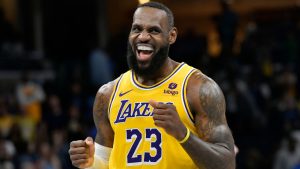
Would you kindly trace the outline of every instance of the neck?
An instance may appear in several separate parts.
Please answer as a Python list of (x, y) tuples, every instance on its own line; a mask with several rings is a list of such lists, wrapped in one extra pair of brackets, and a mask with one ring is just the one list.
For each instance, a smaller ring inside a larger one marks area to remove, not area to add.
[(173, 71), (179, 64), (180, 63), (176, 62), (168, 57), (165, 61), (163, 65), (156, 71), (154, 72), (150, 75), (141, 75), (135, 74), (136, 78), (138, 82), (144, 85), (150, 86), (155, 84), (159, 82), (165, 78), (166, 77), (173, 72)]

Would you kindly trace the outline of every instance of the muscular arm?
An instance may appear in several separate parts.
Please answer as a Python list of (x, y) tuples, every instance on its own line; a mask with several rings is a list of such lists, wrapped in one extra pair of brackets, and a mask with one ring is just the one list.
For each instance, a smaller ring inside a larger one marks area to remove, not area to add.
[(113, 146), (114, 134), (109, 121), (108, 114), (107, 109), (108, 111), (108, 106), (111, 94), (112, 94), (115, 81), (113, 81), (102, 86), (98, 91), (96, 95), (93, 110), (93, 117), (97, 132), (95, 140), (98, 144), (108, 147), (112, 147)]
[(190, 106), (195, 114), (195, 124), (197, 131), (198, 136), (191, 134), (190, 138), (186, 142), (182, 144), (183, 147), (193, 160), (197, 166), (207, 169), (234, 169), (235, 167), (234, 140), (230, 130), (227, 124), (225, 114), (225, 100), (223, 94), (221, 90), (215, 82), (206, 76), (199, 72), (195, 72), (191, 77), (188, 84), (187, 91), (187, 95)]

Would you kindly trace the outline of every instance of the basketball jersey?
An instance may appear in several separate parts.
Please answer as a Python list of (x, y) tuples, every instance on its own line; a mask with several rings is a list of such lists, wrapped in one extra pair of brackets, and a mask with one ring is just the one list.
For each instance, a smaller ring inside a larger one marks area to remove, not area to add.
[(180, 118), (186, 127), (193, 133), (197, 135), (192, 114), (189, 109), (186, 96), (186, 87), (188, 79), (195, 70), (194, 68), (184, 63), (180, 63), (170, 75), (156, 84), (149, 86), (142, 85), (137, 80), (132, 70), (130, 70), (120, 76), (116, 84), (112, 95), (110, 101), (108, 109), (110, 123), (114, 132), (114, 139), (113, 148), (110, 156), (109, 165), (110, 169), (138, 168), (139, 169), (192, 169), (197, 168), (193, 161), (174, 137), (166, 133), (164, 129), (156, 126), (153, 119), (153, 107), (149, 104), (149, 100), (175, 105)]

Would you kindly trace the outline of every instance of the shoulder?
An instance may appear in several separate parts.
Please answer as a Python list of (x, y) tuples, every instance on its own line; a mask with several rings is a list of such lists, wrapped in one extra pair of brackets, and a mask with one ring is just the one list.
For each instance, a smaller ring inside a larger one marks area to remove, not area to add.
[(114, 88), (117, 83), (119, 79), (118, 77), (117, 79), (116, 79), (105, 84), (100, 87), (97, 92), (96, 96), (103, 96), (110, 97), (112, 95)]
[(218, 85), (215, 81), (198, 70), (196, 70), (191, 76), (188, 81), (187, 88), (187, 98), (190, 105), (193, 110), (197, 112), (214, 112), (216, 111), (220, 113), (224, 113), (225, 111), (225, 101), (224, 96), (222, 91)]
[(195, 71), (194, 71), (190, 78), (189, 78), (187, 86), (187, 93), (192, 96), (197, 93), (200, 94), (205, 95), (209, 94), (212, 97), (216, 97), (223, 96), (223, 94), (220, 88), (216, 82), (212, 79), (198, 70), (197, 70)]
[(119, 79), (118, 77), (117, 79), (116, 79), (105, 84), (99, 88), (96, 94), (95, 99), (94, 108), (100, 107), (105, 109), (108, 105), (110, 98), (114, 90), (114, 88), (117, 83)]
[[(93, 109), (94, 120), (97, 121), (106, 120), (108, 119), (107, 112), (108, 107), (110, 98), (113, 92), (115, 86), (118, 80), (117, 78), (116, 80), (109, 82), (100, 87), (95, 97)], [(96, 125), (97, 127), (97, 122)]]
[(222, 92), (220, 88), (216, 82), (212, 79), (198, 70), (196, 70), (191, 76), (188, 82), (188, 89), (189, 89), (194, 92), (196, 92), (192, 90), (196, 90), (202, 92), (214, 94), (218, 96), (220, 94), (222, 94)]

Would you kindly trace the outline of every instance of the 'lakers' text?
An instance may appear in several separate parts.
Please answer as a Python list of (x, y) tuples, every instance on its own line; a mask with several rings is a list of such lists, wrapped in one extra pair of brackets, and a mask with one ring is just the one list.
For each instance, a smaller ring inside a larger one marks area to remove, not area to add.
[[(120, 108), (118, 112), (117, 118), (114, 123), (116, 124), (117, 123), (125, 122), (127, 118), (143, 117), (152, 116), (153, 116), (153, 112), (152, 111), (153, 109), (148, 102), (136, 102), (132, 103), (128, 101), (130, 100), (121, 100), (121, 103)], [(169, 102), (165, 104), (172, 104), (174, 103)]]

